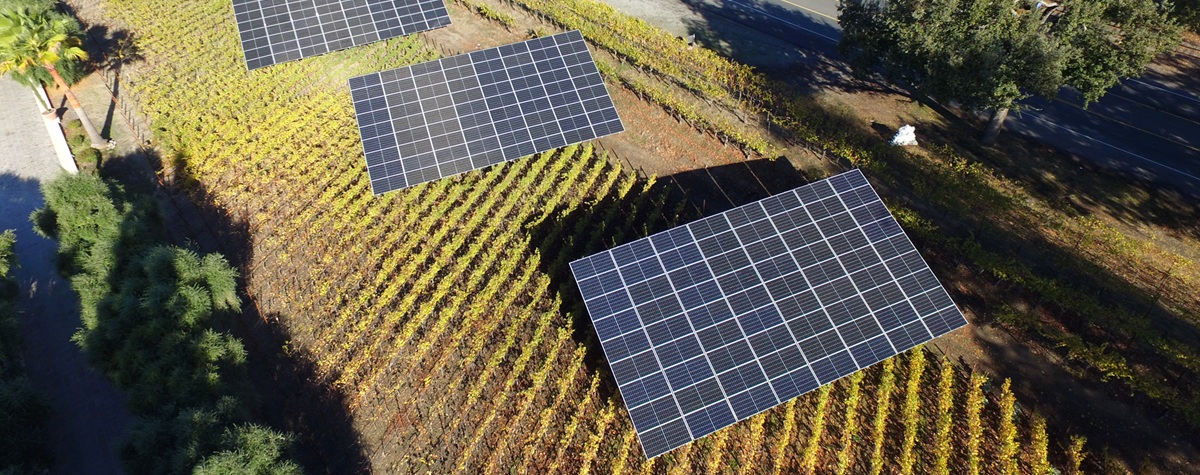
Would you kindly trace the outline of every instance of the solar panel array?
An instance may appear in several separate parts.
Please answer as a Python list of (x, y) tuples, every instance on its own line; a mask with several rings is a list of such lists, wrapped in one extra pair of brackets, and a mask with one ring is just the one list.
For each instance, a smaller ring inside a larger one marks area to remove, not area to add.
[(376, 195), (625, 130), (580, 32), (568, 32), (353, 78), (350, 84), (372, 187)]
[(432, 29), (450, 25), (450, 18), (443, 0), (233, 0), (235, 16), (248, 69), (254, 69)]
[(860, 171), (855, 170), (571, 262), (571, 267), (647, 458), (652, 458), (967, 324), (963, 316)]

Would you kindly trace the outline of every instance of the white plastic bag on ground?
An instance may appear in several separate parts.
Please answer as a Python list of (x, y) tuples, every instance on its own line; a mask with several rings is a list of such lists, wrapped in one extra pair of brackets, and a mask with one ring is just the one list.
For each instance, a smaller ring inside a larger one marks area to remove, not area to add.
[(918, 145), (915, 136), (915, 127), (907, 124), (901, 127), (900, 127), (896, 135), (891, 139), (890, 144), (894, 146), (909, 146)]

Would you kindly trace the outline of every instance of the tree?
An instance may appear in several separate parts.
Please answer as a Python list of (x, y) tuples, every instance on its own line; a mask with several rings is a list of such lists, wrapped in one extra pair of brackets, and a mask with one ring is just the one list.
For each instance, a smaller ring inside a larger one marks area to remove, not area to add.
[(107, 144), (87, 117), (74, 93), (58, 70), (56, 64), (61, 60), (86, 60), (88, 54), (80, 47), (81, 41), (77, 33), (73, 34), (69, 22), (61, 18), (54, 18), (46, 11), (39, 11), (23, 8), (0, 11), (0, 74), (12, 71), (23, 73), (39, 66), (45, 68), (59, 88), (64, 91), (71, 106), (80, 120), (94, 148), (105, 148)]
[(1157, 4), (1152, 0), (1063, 0), (1062, 5), (1049, 0), (1031, 6), (1024, 0), (902, 0), (844, 0), (839, 8), (843, 36), (838, 46), (859, 75), (869, 75), (881, 69), (886, 78), (913, 86), (918, 92), (943, 101), (956, 101), (967, 111), (994, 111), (983, 137), (984, 144), (993, 144), (1009, 111), (1021, 109), (1021, 100), (1036, 94), (1051, 99), (1063, 87), (1072, 87), (1082, 94), (1086, 105), (1097, 100), (1120, 79), (1140, 75), (1153, 57), (1178, 43), (1180, 29), (1168, 16), (1169, 4)]
[(97, 175), (65, 175), (44, 185), (45, 206), (31, 216), (39, 233), (58, 240), (58, 265), (80, 297), (81, 327), (72, 339), (83, 348), (90, 362), (127, 394), (130, 411), (136, 418), (122, 456), (128, 473), (179, 474), (291, 474), (300, 473), (300, 467), (290, 459), (290, 436), (250, 423), (253, 388), (246, 370), (247, 353), (241, 341), (228, 332), (241, 308), (236, 271), (220, 254), (199, 255), (193, 251), (167, 245), (157, 202), (151, 197), (122, 187)]
[(300, 466), (285, 456), (292, 437), (267, 428), (255, 425), (242, 425), (232, 429), (226, 429), (224, 444), (229, 448), (208, 457), (195, 467), (194, 474), (201, 475), (245, 474), (260, 475), (297, 475), (302, 473)]
[[(72, 17), (56, 10), (56, 0), (0, 0), (0, 11), (24, 8), (39, 12), (44, 12), (52, 18), (66, 21), (69, 33), (76, 36), (81, 35), (83, 30), (79, 22)], [(44, 67), (39, 65), (29, 68), (25, 72), (16, 71), (10, 71), (9, 75), (17, 82), (37, 91), (37, 87), (44, 87), (54, 84), (54, 79)], [(86, 75), (85, 63), (73, 60), (61, 59), (54, 65), (68, 85), (74, 85)], [(49, 113), (53, 105), (42, 102)]]
[(1200, 0), (1175, 0), (1174, 17), (1184, 26), (1194, 32), (1200, 33)]

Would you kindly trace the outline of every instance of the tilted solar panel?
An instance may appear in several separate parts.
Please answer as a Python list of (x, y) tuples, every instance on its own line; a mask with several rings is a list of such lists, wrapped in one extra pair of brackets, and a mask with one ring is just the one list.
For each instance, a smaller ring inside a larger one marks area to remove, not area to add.
[(234, 10), (247, 66), (250, 70), (360, 45), (450, 25), (450, 18), (443, 0), (233, 0)]
[(963, 316), (860, 171), (854, 170), (574, 261), (571, 268), (646, 455), (650, 459), (967, 324)]
[(350, 85), (373, 192), (380, 194), (622, 131), (623, 126), (580, 32), (569, 32), (353, 78)]

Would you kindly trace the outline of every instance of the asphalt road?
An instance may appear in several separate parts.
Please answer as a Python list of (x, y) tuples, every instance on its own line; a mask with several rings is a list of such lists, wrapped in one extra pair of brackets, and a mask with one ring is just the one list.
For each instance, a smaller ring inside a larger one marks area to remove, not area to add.
[[(1124, 80), (1103, 98), (1086, 109), (1073, 90), (1063, 90), (1055, 101), (1030, 100), (1031, 108), (1019, 114), (1011, 114), (1005, 125), (1006, 132), (1025, 135), (1113, 170), (1117, 170), (1146, 179), (1169, 183), (1200, 197), (1200, 78), (1152, 71), (1142, 77)], [(840, 34), (837, 18), (837, 0), (656, 0), (651, 2), (631, 0), (605, 0), (618, 8), (678, 34), (700, 31), (708, 35), (729, 29), (707, 27), (703, 23), (722, 22), (737, 23), (791, 44), (799, 52), (765, 48), (770, 54), (807, 61), (838, 57), (835, 46)], [(738, 56), (744, 62), (766, 64), (770, 61), (749, 57), (763, 52), (751, 48), (726, 47), (726, 53), (746, 53)], [(708, 45), (718, 46), (723, 40), (708, 37)]]

